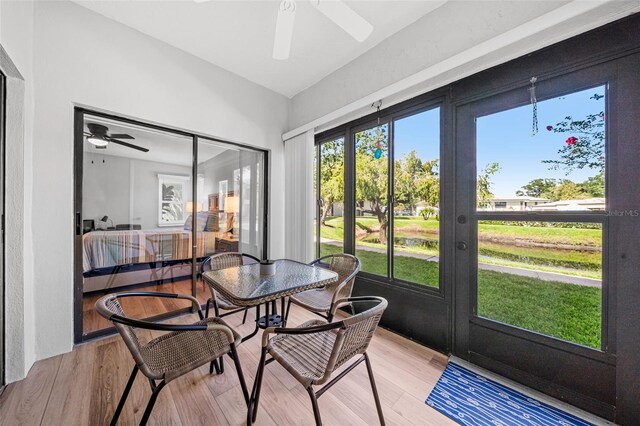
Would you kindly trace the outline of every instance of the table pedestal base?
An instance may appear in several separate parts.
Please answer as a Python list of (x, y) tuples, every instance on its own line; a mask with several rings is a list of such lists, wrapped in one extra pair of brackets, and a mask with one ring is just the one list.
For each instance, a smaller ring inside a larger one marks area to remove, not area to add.
[(258, 326), (263, 329), (269, 327), (279, 327), (282, 325), (283, 319), (281, 315), (275, 314), (274, 315), (270, 315), (269, 318), (268, 325), (266, 325), (266, 316), (263, 316), (258, 319)]

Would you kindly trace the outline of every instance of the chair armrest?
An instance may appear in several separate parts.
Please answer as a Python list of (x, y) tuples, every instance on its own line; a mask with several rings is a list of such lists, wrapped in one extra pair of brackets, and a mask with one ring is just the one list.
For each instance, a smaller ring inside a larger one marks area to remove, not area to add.
[(229, 339), (229, 343), (233, 343), (235, 341), (235, 337), (231, 329), (227, 325), (213, 323), (203, 324), (171, 324), (157, 323), (141, 320), (137, 320), (114, 314), (109, 319), (114, 322), (133, 327), (150, 330), (173, 332), (174, 331), (220, 331), (225, 333)]
[(291, 335), (310, 334), (322, 332), (340, 328), (344, 327), (344, 321), (339, 321), (337, 322), (333, 322), (316, 326), (291, 328), (270, 327), (264, 330), (262, 337), (262, 346), (265, 347), (269, 341), (268, 336), (271, 334), (286, 334)]
[(197, 311), (200, 319), (204, 319), (200, 305), (199, 301), (193, 296), (189, 295), (174, 293), (147, 292), (146, 292), (125, 292), (121, 293), (117, 293), (114, 295), (118, 298), (131, 297), (149, 297), (170, 298), (174, 298), (186, 300), (190, 300), (193, 306)]
[(331, 309), (331, 315), (335, 315), (336, 311), (341, 307), (351, 303), (369, 302), (373, 302), (384, 303), (386, 307), (387, 301), (381, 297), (375, 296), (357, 296), (355, 297), (344, 298), (336, 301), (333, 305)]

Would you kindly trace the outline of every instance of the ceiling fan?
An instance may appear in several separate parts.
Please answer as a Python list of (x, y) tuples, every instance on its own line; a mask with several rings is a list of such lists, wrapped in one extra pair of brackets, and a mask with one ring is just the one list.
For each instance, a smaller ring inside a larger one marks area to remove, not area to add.
[(129, 134), (108, 134), (108, 127), (94, 123), (88, 123), (87, 126), (89, 130), (89, 133), (84, 133), (87, 141), (92, 144), (98, 149), (106, 149), (106, 148), (110, 142), (134, 149), (144, 152), (148, 152), (149, 149), (135, 145), (119, 140), (117, 139), (136, 139)]
[[(359, 42), (365, 41), (373, 31), (373, 26), (341, 0), (308, 0), (314, 7)], [(296, 10), (296, 0), (282, 0), (279, 6), (276, 25), (273, 52), (273, 59), (284, 60), (288, 59), (292, 40)], [(194, 0), (195, 2), (200, 3), (211, 1), (212, 0)]]

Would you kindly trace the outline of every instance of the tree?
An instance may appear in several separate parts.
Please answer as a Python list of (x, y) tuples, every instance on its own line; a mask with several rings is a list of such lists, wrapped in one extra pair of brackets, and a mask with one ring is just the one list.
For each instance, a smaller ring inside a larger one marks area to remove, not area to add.
[[(580, 121), (570, 116), (566, 116), (564, 120), (559, 122), (555, 126), (547, 125), (547, 130), (556, 133), (561, 133), (570, 135), (565, 141), (565, 145), (557, 151), (560, 157), (556, 160), (544, 160), (543, 162), (551, 165), (551, 169), (557, 170), (563, 168), (568, 174), (575, 169), (581, 169), (585, 168), (595, 169), (601, 172), (605, 169), (605, 119), (604, 110), (594, 114), (590, 114)], [(590, 99), (598, 101), (605, 96), (596, 92)]]
[(401, 159), (395, 161), (394, 173), (395, 175), (394, 190), (395, 198), (395, 205), (401, 206), (413, 212), (416, 210), (416, 205), (419, 201), (423, 201), (432, 207), (438, 207), (439, 203), (439, 194), (438, 159), (428, 161), (424, 161), (419, 158), (414, 150), (404, 155)]
[(580, 184), (577, 184), (570, 180), (561, 180), (556, 187), (549, 191), (546, 197), (554, 201), (562, 200), (581, 199), (588, 198), (589, 194), (585, 193), (585, 192)]
[(600, 173), (593, 177), (589, 177), (586, 181), (581, 184), (583, 190), (587, 193), (592, 197), (604, 197), (605, 183), (604, 172), (600, 172)]
[[(388, 216), (387, 212), (388, 206), (387, 198), (388, 190), (388, 151), (387, 126), (385, 125), (356, 133), (355, 138), (356, 174), (356, 200), (364, 202), (365, 208), (363, 212), (371, 214), (376, 217), (379, 223), (379, 239), (381, 244), (386, 244), (387, 240)], [(380, 155), (376, 156), (377, 149), (381, 150)]]
[(495, 163), (490, 163), (483, 169), (480, 172), (477, 179), (477, 203), (478, 207), (486, 207), (490, 205), (490, 202), (493, 197), (493, 193), (491, 191), (492, 182), (491, 181), (491, 177), (501, 169), (499, 163), (493, 162)]
[(521, 187), (524, 191), (520, 190), (516, 191), (516, 195), (521, 196), (538, 197), (542, 197), (546, 198), (545, 194), (557, 186), (558, 182), (556, 179), (542, 178), (540, 179), (535, 179), (531, 181), (527, 184)]
[(321, 216), (320, 221), (321, 225), (325, 225), (326, 219), (329, 212), (334, 203), (344, 201), (344, 144), (342, 139), (336, 140), (324, 143), (320, 147), (320, 154), (321, 158), (320, 165), (320, 196), (323, 201), (321, 208)]

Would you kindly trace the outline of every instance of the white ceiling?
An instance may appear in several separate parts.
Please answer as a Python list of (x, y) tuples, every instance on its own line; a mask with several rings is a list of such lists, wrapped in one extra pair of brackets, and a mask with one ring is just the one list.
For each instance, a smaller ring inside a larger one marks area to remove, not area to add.
[[(187, 137), (108, 119), (87, 115), (85, 118), (84, 131), (89, 134), (88, 123), (95, 123), (108, 126), (108, 134), (130, 134), (134, 140), (123, 139), (125, 142), (149, 149), (147, 153), (110, 142), (105, 149), (99, 149), (84, 139), (84, 152), (147, 161), (192, 167), (192, 139)], [(219, 143), (200, 139), (198, 143), (198, 159), (200, 164), (228, 150), (237, 150), (234, 148), (230, 148)]]
[(348, 5), (373, 25), (374, 29), (370, 37), (360, 44), (311, 5), (308, 0), (297, 0), (296, 18), (290, 56), (288, 60), (280, 61), (272, 58), (273, 43), (279, 0), (215, 0), (204, 3), (198, 3), (192, 0), (157, 1), (87, 0), (74, 0), (80, 5), (194, 55), (283, 95), (291, 97), (335, 71), (395, 33), (444, 4), (448, 0), (344, 0)]

